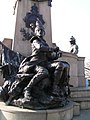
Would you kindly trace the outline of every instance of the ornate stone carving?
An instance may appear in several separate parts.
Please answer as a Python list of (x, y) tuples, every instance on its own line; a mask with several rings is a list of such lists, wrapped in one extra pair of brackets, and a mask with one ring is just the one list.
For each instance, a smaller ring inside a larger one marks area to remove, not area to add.
[(51, 6), (51, 4), (52, 0), (32, 0), (30, 1), (41, 2), (48, 1), (48, 5)]
[[(37, 19), (40, 23), (41, 22), (42, 25), (46, 24), (45, 23), (44, 19), (43, 21), (43, 16), (39, 14), (39, 12), (38, 8), (34, 2), (34, 5), (31, 7), (31, 11), (26, 13), (26, 15), (23, 20), (24, 20), (26, 28), (25, 30), (25, 28), (21, 28), (20, 32), (21, 32), (23, 36), (23, 40), (30, 40), (30, 39), (34, 33), (35, 26)], [(31, 29), (31, 32), (28, 30)]]

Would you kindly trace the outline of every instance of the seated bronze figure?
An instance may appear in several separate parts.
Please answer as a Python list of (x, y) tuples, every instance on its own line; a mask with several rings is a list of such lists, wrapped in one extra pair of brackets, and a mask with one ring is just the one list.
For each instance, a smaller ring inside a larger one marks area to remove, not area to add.
[[(39, 22), (37, 19), (35, 26), (34, 34), (30, 40), (32, 48), (32, 52), (30, 56), (26, 58), (20, 54), (12, 51), (3, 45), (4, 51), (3, 56), (5, 60), (3, 64), (2, 69), (5, 80), (4, 85), (1, 87), (0, 94), (2, 101), (3, 101), (8, 105), (14, 105), (20, 107), (31, 109), (47, 109), (64, 106), (65, 105), (68, 103), (68, 99), (67, 99), (70, 94), (70, 91), (69, 86), (70, 88), (69, 82), (69, 78), (70, 78), (69, 74), (70, 66), (67, 62), (58, 60), (57, 59), (62, 56), (62, 52), (59, 49), (59, 47), (55, 46), (51, 48), (46, 42), (43, 38), (43, 37), (45, 34), (45, 32), (43, 26)], [(8, 52), (9, 60), (6, 53)]]

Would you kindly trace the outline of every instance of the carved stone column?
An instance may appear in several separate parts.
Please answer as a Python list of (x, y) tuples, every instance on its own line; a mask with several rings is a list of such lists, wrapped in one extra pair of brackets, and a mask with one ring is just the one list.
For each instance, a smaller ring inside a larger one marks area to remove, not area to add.
[(23, 19), (26, 15), (26, 13), (30, 11), (32, 6), (36, 3), (36, 5), (38, 8), (40, 15), (44, 16), (43, 17), (43, 19), (45, 22), (44, 26), (45, 30), (46, 33), (44, 38), (51, 47), (52, 45), (52, 38), (51, 23), (51, 8), (48, 4), (49, 1), (47, 0), (21, 0), (19, 1), (18, 2), (17, 15), (16, 20), (15, 35), (13, 45), (13, 50), (18, 52), (25, 56), (26, 56), (30, 55), (31, 49), (30, 41), (23, 41), (22, 38), (23, 36), (21, 34), (20, 29), (24, 27), (25, 27), (25, 23), (24, 23)]

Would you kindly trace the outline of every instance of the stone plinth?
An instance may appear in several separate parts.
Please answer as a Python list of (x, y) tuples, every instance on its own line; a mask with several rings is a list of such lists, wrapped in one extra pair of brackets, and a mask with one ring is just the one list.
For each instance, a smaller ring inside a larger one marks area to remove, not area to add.
[(80, 109), (90, 109), (90, 87), (86, 88), (87, 87), (80, 87), (76, 88), (71, 88), (71, 100), (76, 102), (80, 104)]
[(74, 116), (80, 115), (80, 104), (76, 102), (73, 102), (73, 112)]
[(82, 87), (87, 85), (86, 84), (85, 81), (86, 83), (85, 79), (85, 75), (84, 66), (84, 62), (85, 58), (83, 57), (78, 57), (78, 79), (79, 77), (78, 86)]
[(1, 109), (0, 114), (0, 120), (71, 120), (73, 117), (73, 105), (74, 104), (70, 103), (65, 107), (57, 109), (47, 110), (32, 110), (17, 108), (19, 107), (5, 106), (6, 105), (2, 102), (0, 102), (0, 111)]
[(78, 57), (77, 55), (66, 52), (63, 52), (62, 57), (61, 56), (60, 60), (67, 61), (70, 65), (70, 84), (71, 84), (75, 87), (82, 87), (83, 86), (84, 88), (85, 84), (85, 80), (84, 67), (84, 59), (86, 58), (82, 57)]
[(35, 2), (39, 10), (39, 14), (43, 16), (43, 20), (45, 21), (45, 25), (44, 26), (46, 34), (44, 39), (45, 39), (50, 46), (52, 46), (52, 38), (51, 23), (51, 9), (49, 5), (48, 7), (48, 1), (40, 2), (36, 2), (29, 0), (22, 0), (18, 2), (18, 6), (17, 13), (16, 21), (15, 34), (13, 46), (13, 50), (20, 53), (25, 56), (26, 56), (30, 55), (31, 49), (30, 41), (22, 41), (22, 37), (23, 37), (21, 34), (20, 30), (21, 28), (25, 28), (25, 24), (23, 20), (23, 19), (26, 15), (27, 12), (30, 12), (31, 8), (34, 4)]

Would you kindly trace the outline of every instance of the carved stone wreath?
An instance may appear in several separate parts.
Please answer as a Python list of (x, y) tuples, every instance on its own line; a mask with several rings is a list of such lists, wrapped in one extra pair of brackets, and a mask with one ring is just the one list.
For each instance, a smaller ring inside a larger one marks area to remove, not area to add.
[[(44, 19), (43, 21), (43, 17), (40, 13), (39, 15), (39, 10), (35, 3), (34, 4), (31, 8), (31, 11), (26, 13), (26, 15), (23, 20), (24, 20), (25, 24), (25, 27), (28, 29), (23, 28), (22, 27), (20, 31), (23, 36), (22, 40), (26, 41), (24, 40), (30, 40), (30, 39), (34, 33), (32, 32), (34, 32), (33, 29), (31, 29), (30, 25), (31, 24), (33, 24), (35, 26), (37, 20), (39, 20), (43, 26), (45, 23)], [(32, 30), (30, 32), (29, 29), (30, 29)]]
[(40, 2), (49, 1), (47, 0), (30, 0), (32, 1), (36, 1)]
[(50, 6), (53, 6), (51, 4), (52, 0), (32, 0), (30, 1), (41, 2), (48, 1), (48, 6), (52, 7)]

